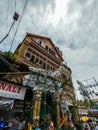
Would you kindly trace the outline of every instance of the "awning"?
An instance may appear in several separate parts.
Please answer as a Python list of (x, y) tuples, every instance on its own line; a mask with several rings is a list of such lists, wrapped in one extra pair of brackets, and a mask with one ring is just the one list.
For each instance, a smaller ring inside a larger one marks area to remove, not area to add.
[(3, 109), (1, 108), (5, 109), (9, 109), (10, 108), (11, 109), (12, 108), (14, 103), (14, 99), (9, 99), (0, 97), (0, 109)]

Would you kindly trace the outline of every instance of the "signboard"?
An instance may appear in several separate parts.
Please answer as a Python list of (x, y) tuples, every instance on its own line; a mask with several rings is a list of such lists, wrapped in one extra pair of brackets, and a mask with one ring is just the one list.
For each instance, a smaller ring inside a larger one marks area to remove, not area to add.
[(66, 101), (62, 100), (60, 103), (61, 111), (63, 114), (67, 112), (65, 111), (68, 111), (68, 106)]
[(13, 84), (6, 82), (0, 81), (0, 96), (3, 97), (11, 98), (15, 99), (19, 99), (24, 100), (24, 98), (26, 91), (26, 89), (27, 88), (23, 87)]

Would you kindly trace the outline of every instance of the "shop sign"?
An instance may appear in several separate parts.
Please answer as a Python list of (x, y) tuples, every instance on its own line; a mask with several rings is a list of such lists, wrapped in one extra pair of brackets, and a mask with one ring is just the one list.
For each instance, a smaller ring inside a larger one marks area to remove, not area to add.
[(19, 99), (24, 100), (24, 98), (26, 91), (26, 89), (27, 88), (23, 87), (13, 84), (6, 82), (0, 81), (0, 96), (3, 97), (11, 98), (15, 99)]

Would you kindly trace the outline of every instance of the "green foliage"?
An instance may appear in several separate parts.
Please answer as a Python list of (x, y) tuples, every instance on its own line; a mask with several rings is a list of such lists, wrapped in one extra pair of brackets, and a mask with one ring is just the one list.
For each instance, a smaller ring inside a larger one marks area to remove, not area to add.
[(89, 107), (90, 107), (90, 103), (86, 98), (83, 103), (84, 106)]
[(9, 57), (9, 58), (14, 59), (16, 55), (17, 55), (19, 51), (17, 49), (14, 53), (9, 51), (5, 51), (4, 54)]
[(85, 100), (77, 100), (77, 105), (82, 107), (91, 108), (95, 108), (96, 107), (96, 103), (91, 100), (83, 99)]
[(19, 50), (17, 48), (14, 53), (14, 57), (15, 56), (19, 53)]
[(5, 53), (5, 55), (12, 59), (14, 59), (14, 53), (9, 51), (7, 52), (8, 51), (3, 52)]

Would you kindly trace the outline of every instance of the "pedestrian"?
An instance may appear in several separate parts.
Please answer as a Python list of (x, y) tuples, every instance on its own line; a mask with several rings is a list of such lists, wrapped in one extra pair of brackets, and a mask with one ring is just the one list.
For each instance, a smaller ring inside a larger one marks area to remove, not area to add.
[(54, 124), (52, 120), (49, 120), (47, 130), (54, 130)]
[(18, 130), (22, 130), (23, 128), (23, 124), (21, 120), (19, 120), (18, 123)]
[(10, 130), (18, 130), (19, 126), (19, 123), (17, 119), (13, 119), (13, 122), (11, 128), (10, 126)]
[(8, 125), (8, 130), (10, 130), (10, 128), (11, 128), (13, 124), (13, 120), (11, 120), (13, 119), (9, 120)]
[(70, 119), (69, 124), (69, 128), (74, 129), (74, 124)]
[(91, 130), (90, 126), (89, 126), (88, 122), (84, 122), (83, 125), (83, 130)]
[(98, 130), (98, 122), (96, 122), (95, 130)]
[(36, 127), (35, 130), (41, 130), (38, 123), (37, 125), (36, 123)]

